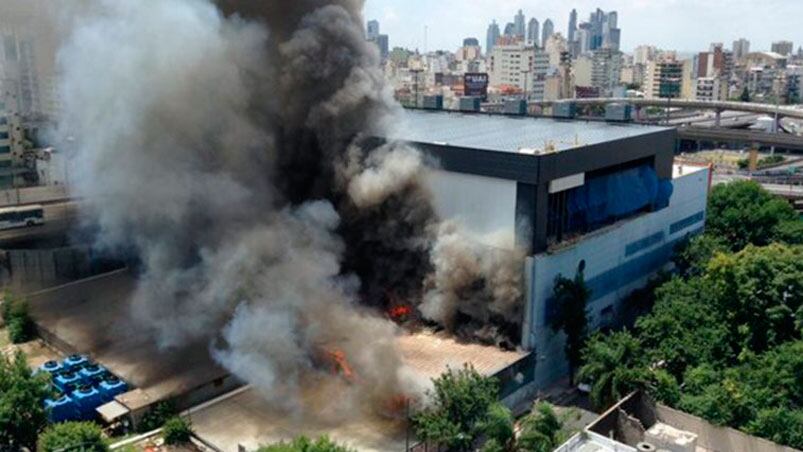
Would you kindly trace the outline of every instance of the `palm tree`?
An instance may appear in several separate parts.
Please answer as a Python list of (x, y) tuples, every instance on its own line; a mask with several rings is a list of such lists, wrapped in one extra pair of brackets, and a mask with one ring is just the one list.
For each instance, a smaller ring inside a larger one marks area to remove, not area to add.
[(627, 331), (613, 333), (607, 336), (596, 335), (590, 339), (583, 354), (584, 365), (580, 369), (578, 373), (578, 381), (591, 383), (591, 401), (598, 409), (605, 409), (632, 391), (642, 386), (648, 379), (648, 372), (642, 355), (640, 342)]

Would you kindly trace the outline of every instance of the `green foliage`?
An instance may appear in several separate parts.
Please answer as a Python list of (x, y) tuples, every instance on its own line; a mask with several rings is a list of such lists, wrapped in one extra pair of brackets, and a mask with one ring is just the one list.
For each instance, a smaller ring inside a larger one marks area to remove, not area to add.
[(143, 433), (155, 430), (164, 426), (167, 421), (176, 415), (177, 411), (174, 405), (170, 402), (161, 402), (149, 410), (143, 417), (138, 426), (139, 433)]
[(16, 344), (27, 342), (31, 340), (35, 335), (35, 326), (28, 312), (28, 303), (24, 300), (18, 300), (8, 293), (5, 296), (2, 311), (2, 316), (7, 328), (10, 341)]
[[(508, 449), (515, 440), (514, 421), (512, 414), (503, 404), (496, 402), (489, 407), (485, 417), (481, 422), (480, 429), (488, 440), (486, 445), (491, 448), (500, 447), (504, 450)], [(489, 442), (493, 444), (488, 445)]]
[(272, 445), (262, 447), (256, 452), (357, 452), (347, 447), (337, 444), (325, 436), (313, 441), (306, 437), (302, 436), (288, 443), (284, 442)]
[(635, 389), (643, 387), (649, 377), (643, 358), (642, 346), (639, 340), (626, 331), (606, 335), (596, 334), (588, 342), (583, 354), (583, 364), (578, 373), (578, 381), (590, 383), (592, 388), (590, 396), (593, 404), (600, 409), (605, 409)]
[(486, 418), (492, 405), (496, 403), (498, 392), (498, 383), (494, 378), (484, 377), (471, 366), (466, 366), (459, 370), (450, 369), (434, 381), (434, 390), (428, 394), (431, 405), (413, 417), (413, 425), (417, 436), (423, 440), (441, 444), (453, 450), (469, 450), (484, 431)]
[(707, 283), (700, 278), (687, 281), (675, 278), (656, 291), (657, 300), (652, 312), (638, 320), (636, 324), (637, 335), (643, 348), (642, 353), (653, 362), (663, 361), (663, 366), (668, 372), (676, 377), (681, 377), (688, 366), (695, 366), (704, 362), (717, 363), (727, 362), (733, 355), (729, 343), (731, 332), (711, 301), (712, 295)]
[(573, 281), (561, 276), (556, 277), (553, 291), (554, 303), (558, 311), (552, 326), (553, 330), (563, 330), (566, 335), (565, 352), (570, 367), (570, 376), (574, 377), (574, 371), (581, 362), (582, 353), (588, 334), (588, 324), (586, 306), (591, 294), (584, 280), (583, 273), (579, 271)]
[(750, 93), (747, 87), (746, 88), (745, 86), (739, 99), (742, 102), (750, 102), (751, 98)]
[(185, 444), (189, 442), (193, 433), (191, 425), (189, 421), (179, 416), (173, 416), (164, 423), (162, 435), (166, 444), (173, 445)]
[(789, 410), (782, 408), (774, 408), (759, 411), (755, 418), (747, 425), (745, 429), (748, 433), (766, 438), (777, 443), (785, 444), (797, 449), (803, 449), (803, 409)]
[(39, 438), (37, 451), (42, 452), (60, 452), (64, 451), (103, 452), (108, 450), (107, 442), (103, 436), (101, 429), (95, 424), (87, 422), (68, 422), (66, 423), (56, 424), (46, 429)]
[(803, 245), (803, 221), (797, 219), (795, 220), (779, 222), (775, 229), (774, 234), (777, 241), (793, 245)]
[(788, 202), (772, 195), (755, 182), (751, 181), (738, 181), (714, 187), (710, 196), (707, 226), (707, 234), (721, 238), (735, 251), (741, 250), (749, 244), (764, 246), (776, 240), (776, 229), (780, 224), (788, 221), (799, 220), (794, 210)]
[(520, 425), (521, 430), (517, 445), (517, 450), (525, 451), (550, 452), (559, 446), (568, 439), (568, 434), (564, 429), (564, 421), (558, 417), (551, 405), (542, 402), (537, 404), (534, 408), (532, 413), (523, 419)]
[(673, 260), (676, 266), (677, 272), (683, 277), (698, 276), (704, 273), (709, 262), (716, 254), (721, 253), (729, 252), (730, 248), (728, 244), (723, 238), (712, 235), (705, 234), (693, 238), (677, 247)]
[(30, 449), (35, 448), (37, 437), (47, 424), (47, 415), (44, 408), (44, 400), (49, 395), (48, 378), (44, 374), (33, 375), (23, 354), (18, 352), (13, 360), (0, 355), (0, 450), (16, 450), (26, 447)]

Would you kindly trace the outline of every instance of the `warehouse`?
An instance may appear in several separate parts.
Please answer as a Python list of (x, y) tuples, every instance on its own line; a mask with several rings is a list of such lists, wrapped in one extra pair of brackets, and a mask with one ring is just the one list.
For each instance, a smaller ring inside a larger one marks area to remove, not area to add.
[(709, 184), (709, 169), (674, 166), (675, 129), (642, 125), (421, 110), (406, 110), (404, 125), (395, 139), (406, 140), (425, 152), (436, 168), (427, 177), (439, 216), (459, 222), (472, 239), (491, 247), (523, 250), (527, 257), (523, 268), (526, 291), (520, 346), (538, 356), (530, 388), (543, 388), (565, 376), (569, 372), (564, 358), (562, 334), (555, 334), (550, 326), (555, 307), (550, 303), (554, 280), (559, 274), (572, 279), (581, 270), (592, 292), (588, 310), (591, 327), (598, 328), (616, 324), (622, 310), (621, 299), (645, 284), (650, 277), (669, 263), (675, 244), (703, 230)]

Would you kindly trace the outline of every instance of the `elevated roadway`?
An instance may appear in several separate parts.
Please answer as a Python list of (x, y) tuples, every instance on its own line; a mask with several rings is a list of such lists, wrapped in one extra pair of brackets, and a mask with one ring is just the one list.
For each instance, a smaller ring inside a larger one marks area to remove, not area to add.
[(749, 144), (756, 143), (768, 146), (774, 146), (794, 150), (803, 151), (803, 137), (781, 133), (771, 133), (755, 130), (746, 130), (704, 127), (681, 127), (677, 129), (679, 139), (694, 141), (710, 141), (728, 143), (742, 143)]
[(776, 113), (779, 118), (790, 118), (803, 119), (803, 110), (787, 106), (781, 106), (770, 104), (765, 104), (723, 101), (708, 101), (677, 99), (653, 99), (631, 98), (587, 98), (585, 99), (565, 99), (554, 101), (529, 101), (530, 106), (550, 107), (556, 104), (567, 103), (573, 103), (577, 105), (604, 105), (614, 103), (623, 103), (632, 105), (637, 108), (646, 107), (663, 107), (706, 110), (711, 110), (719, 112), (734, 111), (774, 116)]

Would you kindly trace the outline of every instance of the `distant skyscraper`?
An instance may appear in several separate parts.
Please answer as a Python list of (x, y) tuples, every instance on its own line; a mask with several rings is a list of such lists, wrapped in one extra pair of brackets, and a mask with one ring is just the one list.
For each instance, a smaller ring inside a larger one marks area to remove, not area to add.
[(519, 10), (517, 14), (514, 18), (514, 35), (523, 39), (525, 38), (526, 28), (525, 16), (522, 10)]
[(492, 51), (500, 37), (500, 30), (499, 26), (495, 20), (489, 26), (487, 31), (486, 42), (486, 54), (490, 55)]
[(733, 55), (736, 60), (739, 60), (747, 56), (750, 51), (750, 41), (744, 38), (740, 38), (739, 40), (733, 42), (733, 48), (732, 46)]
[(771, 50), (776, 53), (780, 54), (784, 56), (788, 56), (792, 54), (794, 47), (793, 43), (790, 41), (778, 41), (772, 43)]
[(507, 37), (511, 37), (511, 38), (516, 36), (516, 27), (514, 23), (510, 22), (506, 24), (503, 35)]
[(367, 39), (373, 41), (379, 36), (380, 32), (380, 23), (376, 20), (372, 20), (367, 23), (367, 31), (366, 35)]
[(539, 22), (536, 18), (532, 18), (529, 22), (527, 30), (527, 41), (535, 46), (539, 45), (540, 31), (540, 26)]
[(542, 29), (542, 35), (541, 46), (545, 46), (548, 40), (554, 33), (554, 25), (551, 19), (547, 19), (544, 23)]
[(576, 38), (577, 26), (577, 21), (578, 17), (576, 9), (573, 9), (570, 14), (568, 29), (567, 34), (568, 41), (570, 45), (575, 42)]
[(479, 40), (476, 38), (470, 37), (472, 38), (465, 38), (463, 42), (463, 46), (466, 47), (479, 47)]

